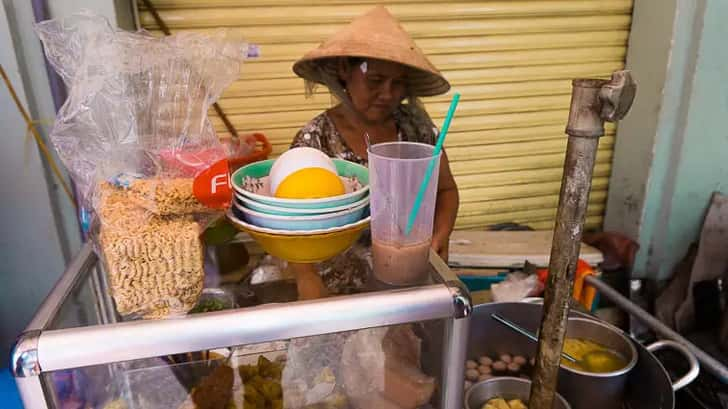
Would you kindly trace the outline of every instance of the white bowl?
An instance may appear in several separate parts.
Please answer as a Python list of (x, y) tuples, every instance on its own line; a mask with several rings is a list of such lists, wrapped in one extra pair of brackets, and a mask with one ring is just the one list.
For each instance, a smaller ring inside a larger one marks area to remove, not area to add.
[(303, 208), (299, 209), (295, 208), (289, 208), (262, 203), (244, 196), (236, 194), (234, 199), (246, 208), (262, 213), (271, 215), (286, 216), (313, 215), (317, 215), (340, 212), (357, 207), (363, 204), (369, 203), (370, 197), (367, 195), (362, 199), (353, 203), (343, 205), (334, 207), (313, 209)]
[(338, 212), (323, 214), (290, 216), (272, 215), (259, 212), (250, 209), (243, 206), (236, 201), (232, 210), (237, 216), (241, 216), (247, 222), (257, 226), (278, 230), (301, 231), (307, 231), (334, 228), (349, 224), (355, 223), (365, 217), (368, 209), (368, 202), (363, 203), (358, 206)]

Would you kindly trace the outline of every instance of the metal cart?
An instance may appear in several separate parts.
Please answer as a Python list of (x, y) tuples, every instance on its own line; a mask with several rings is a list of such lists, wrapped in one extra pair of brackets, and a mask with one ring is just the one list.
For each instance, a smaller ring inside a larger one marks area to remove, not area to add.
[(440, 258), (431, 253), (431, 283), (407, 288), (368, 292), (309, 301), (294, 301), (192, 315), (173, 319), (118, 322), (104, 274), (91, 245), (87, 243), (63, 274), (16, 343), (12, 353), (12, 370), (26, 408), (57, 408), (62, 391), (56, 386), (57, 375), (70, 371), (81, 371), (99, 390), (118, 380), (124, 363), (193, 352), (247, 345), (409, 323), (423, 323), (437, 341), (422, 350), (423, 361), (428, 359), (430, 374), (437, 378), (438, 389), (433, 399), (433, 406), (445, 408), (462, 408), (464, 366), (471, 305), (468, 291)]

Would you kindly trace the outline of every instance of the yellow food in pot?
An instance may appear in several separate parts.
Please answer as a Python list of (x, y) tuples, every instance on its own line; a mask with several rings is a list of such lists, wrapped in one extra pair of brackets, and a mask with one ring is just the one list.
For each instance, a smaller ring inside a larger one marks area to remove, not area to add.
[(619, 370), (627, 366), (628, 362), (620, 355), (616, 352), (594, 341), (580, 338), (567, 338), (564, 343), (563, 351), (577, 360), (575, 363), (562, 359), (562, 364), (570, 368), (593, 373), (605, 373)]

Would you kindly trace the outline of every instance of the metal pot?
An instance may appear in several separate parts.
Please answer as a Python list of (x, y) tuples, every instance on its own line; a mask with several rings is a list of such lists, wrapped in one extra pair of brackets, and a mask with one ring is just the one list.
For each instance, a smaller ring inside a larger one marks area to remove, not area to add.
[[(524, 402), (528, 402), (531, 385), (531, 381), (519, 378), (509, 377), (497, 377), (474, 384), (468, 391), (465, 397), (465, 409), (480, 409), (490, 399), (499, 397), (507, 400), (514, 399), (519, 399)], [(553, 407), (553, 409), (572, 409), (561, 395), (557, 394)]]
[[(694, 356), (679, 344), (669, 341), (661, 341), (646, 347), (629, 339), (637, 353), (636, 365), (627, 375), (623, 398), (610, 403), (612, 408), (657, 409), (674, 409), (674, 391), (692, 382), (698, 376), (698, 364)], [(468, 357), (475, 357), (483, 355), (496, 356), (507, 353), (533, 357), (536, 352), (536, 344), (490, 318), (490, 314), (497, 313), (532, 331), (538, 329), (542, 313), (542, 306), (538, 304), (518, 303), (492, 303), (477, 306), (473, 309), (468, 347)], [(690, 364), (690, 369), (685, 376), (673, 383), (659, 360), (650, 352), (661, 348), (672, 348), (684, 355)], [(577, 406), (578, 402), (573, 402), (565, 395), (564, 370), (559, 375), (559, 392), (563, 394), (573, 409), (590, 409), (595, 406)], [(601, 388), (587, 390), (582, 388), (579, 393), (592, 398), (597, 398), (601, 392)], [(578, 317), (597, 321), (593, 317), (573, 311), (570, 317)]]
[(597, 320), (588, 318), (570, 317), (568, 321), (566, 335), (567, 337), (591, 340), (597, 342), (618, 353), (628, 361), (628, 365), (619, 370), (606, 373), (595, 373), (578, 370), (562, 365), (560, 369), (559, 380), (559, 390), (574, 408), (608, 409), (614, 407), (614, 403), (622, 399), (629, 373), (637, 363), (638, 357), (636, 348), (633, 342), (629, 339), (617, 328)]

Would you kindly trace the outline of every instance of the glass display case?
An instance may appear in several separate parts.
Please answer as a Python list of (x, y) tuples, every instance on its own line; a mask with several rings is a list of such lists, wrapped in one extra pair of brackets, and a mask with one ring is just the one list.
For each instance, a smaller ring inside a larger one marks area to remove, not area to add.
[[(436, 254), (430, 254), (431, 278), (426, 284), (404, 288), (374, 289), (360, 293), (297, 302), (294, 283), (278, 282), (266, 290), (275, 297), (248, 296), (249, 302), (224, 301), (234, 307), (220, 311), (195, 313), (172, 319), (120, 321), (109, 293), (106, 277), (90, 244), (85, 245), (44, 301), (26, 330), (19, 336), (11, 357), (12, 370), (26, 408), (261, 408), (462, 408), (464, 365), (471, 307), (469, 292)], [(214, 299), (218, 294), (211, 290), (202, 295)], [(261, 289), (240, 289), (249, 295)]]

